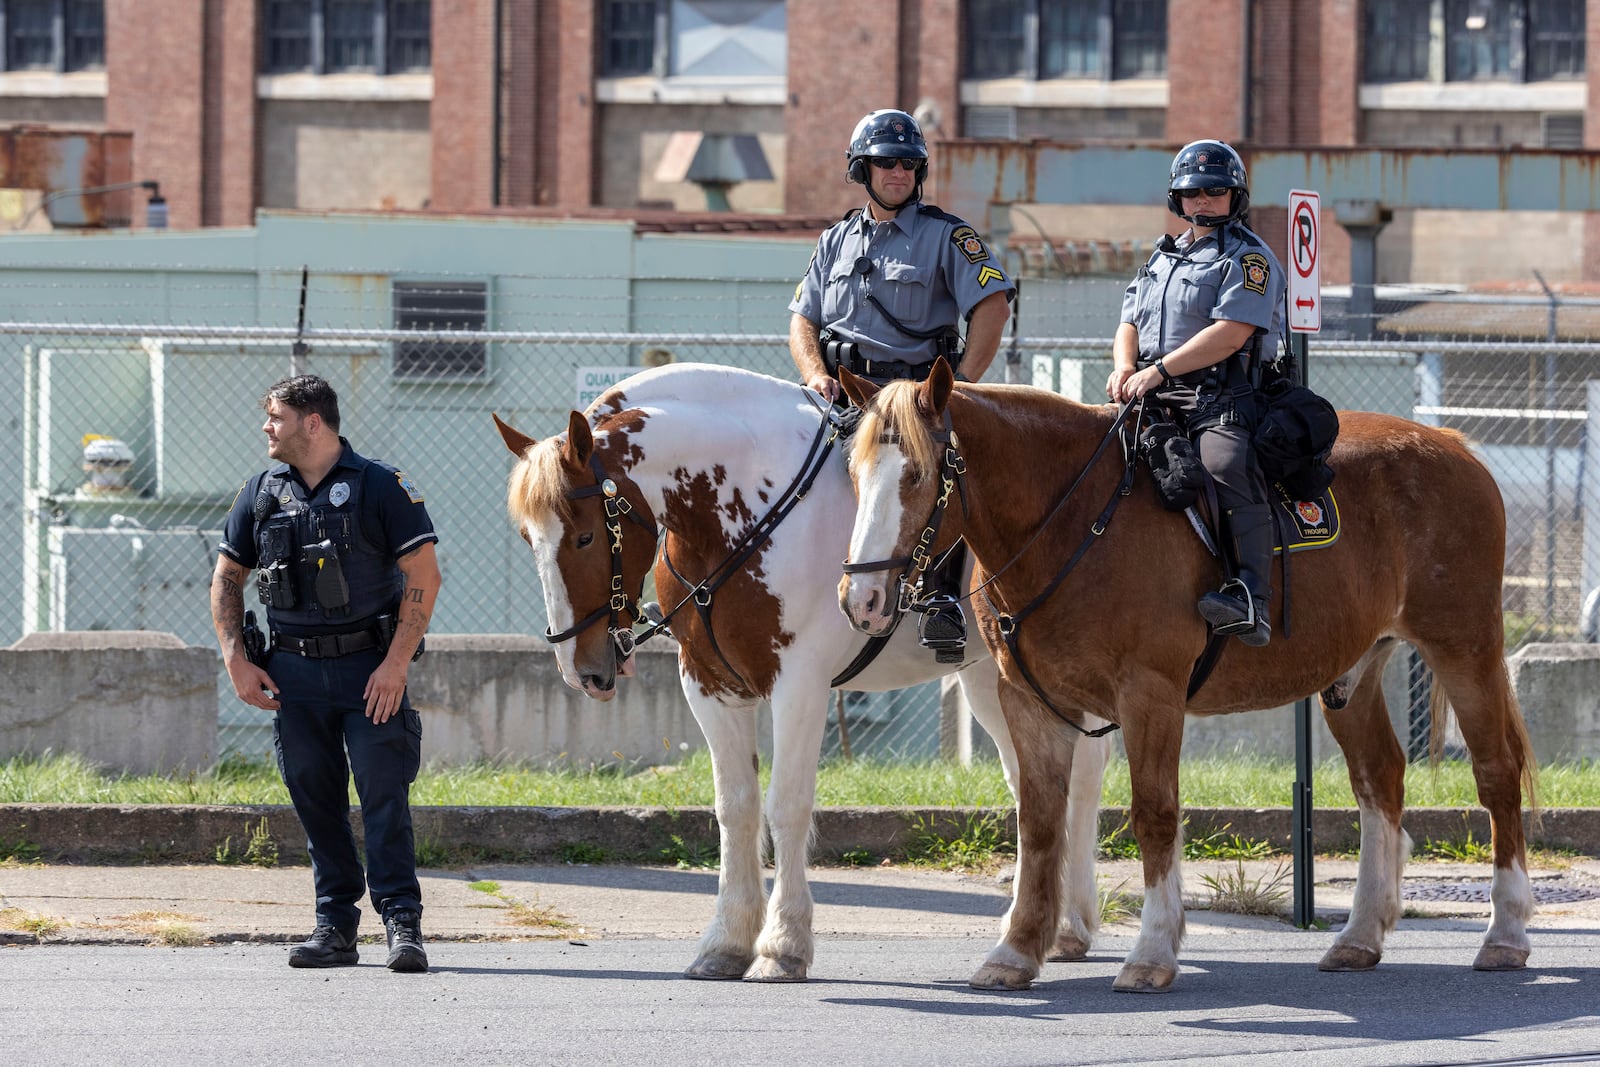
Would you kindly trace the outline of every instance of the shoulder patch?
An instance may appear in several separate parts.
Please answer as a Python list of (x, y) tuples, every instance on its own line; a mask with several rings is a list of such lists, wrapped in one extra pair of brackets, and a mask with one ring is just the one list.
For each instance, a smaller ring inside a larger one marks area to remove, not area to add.
[(981, 240), (971, 226), (963, 225), (954, 229), (951, 235), (951, 241), (968, 262), (975, 264), (988, 259), (989, 253)]
[(395, 475), (400, 486), (406, 493), (411, 503), (419, 504), (424, 502), (424, 498), (420, 489), (412, 479), (402, 471), (396, 470)]
[(1270, 278), (1270, 265), (1265, 256), (1259, 253), (1253, 252), (1244, 255), (1240, 261), (1244, 273), (1243, 284), (1245, 289), (1264, 295)]

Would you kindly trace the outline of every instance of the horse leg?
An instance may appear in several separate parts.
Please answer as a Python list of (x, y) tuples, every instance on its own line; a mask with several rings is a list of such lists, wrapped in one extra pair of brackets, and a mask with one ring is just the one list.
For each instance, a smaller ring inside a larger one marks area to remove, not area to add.
[(1383, 670), (1396, 644), (1388, 638), (1374, 646), (1342, 680), (1344, 704), (1331, 709), (1324, 696), (1323, 718), (1343, 752), (1360, 816), (1360, 843), (1357, 879), (1350, 919), (1317, 965), (1323, 971), (1360, 971), (1373, 969), (1381, 959), (1385, 937), (1394, 928), (1401, 914), (1400, 880), (1412, 843), (1401, 826), (1406, 759), (1392, 727), (1382, 689)]
[(1027, 989), (1040, 972), (1047, 951), (1055, 936), (1060, 918), (1066, 801), (1062, 787), (1070, 787), (1074, 752), (1067, 730), (1033, 695), (1002, 679), (997, 689), (1016, 759), (1016, 792), (1018, 811), (1018, 856), (1011, 904), (1002, 923), (1002, 936), (968, 984), (974, 988)]
[[(1064, 860), (1061, 873), (1064, 900), (1062, 920), (1048, 957), (1049, 961), (1078, 961), (1087, 957), (1100, 920), (1100, 904), (1095, 873), (1098, 843), (1098, 819), (1103, 775), (1112, 748), (1108, 738), (1080, 738), (1075, 744), (1068, 798)], [(998, 665), (990, 658), (969, 666), (956, 676), (972, 715), (996, 742), (1006, 781), (1015, 798), (1018, 790), (1016, 753), (998, 701)], [(1092, 730), (1103, 724), (1100, 719), (1087, 717), (1084, 724)]]
[(772, 694), (774, 749), (772, 771), (766, 799), (767, 823), (772, 841), (774, 873), (764, 926), (755, 945), (756, 955), (743, 977), (750, 982), (804, 982), (814, 955), (813, 930), (813, 899), (807, 878), (808, 860), (820, 750), (827, 719), (827, 687), (816, 680), (827, 675), (795, 669), (778, 678)]
[(1491, 819), (1494, 872), (1491, 888), (1491, 921), (1473, 965), (1476, 970), (1513, 970), (1523, 968), (1532, 947), (1526, 931), (1535, 906), (1528, 874), (1522, 818), (1522, 784), (1525, 776), (1531, 784), (1533, 759), (1530, 744), (1500, 656), (1433, 656), (1428, 659), (1436, 674), (1435, 709), (1441, 705), (1447, 693), (1472, 761), (1479, 799)]
[(715, 804), (720, 840), (720, 866), (714, 918), (700, 939), (697, 957), (685, 972), (687, 977), (699, 979), (740, 979), (754, 958), (764, 903), (764, 886), (761, 860), (759, 783), (756, 766), (755, 703), (725, 703), (701, 692), (697, 684), (686, 680), (684, 687), (691, 709), (707, 740), (713, 764)]
[[(1173, 692), (1166, 700), (1144, 699), (1138, 703), (1144, 714), (1122, 715), (1132, 786), (1130, 820), (1143, 860), (1145, 888), (1139, 935), (1112, 986), (1122, 992), (1160, 993), (1169, 990), (1178, 973), (1177, 953), (1185, 932), (1181, 871), (1182, 849), (1178, 777), (1184, 723), (1181, 694)], [(1124, 707), (1134, 706), (1130, 700), (1122, 701)]]

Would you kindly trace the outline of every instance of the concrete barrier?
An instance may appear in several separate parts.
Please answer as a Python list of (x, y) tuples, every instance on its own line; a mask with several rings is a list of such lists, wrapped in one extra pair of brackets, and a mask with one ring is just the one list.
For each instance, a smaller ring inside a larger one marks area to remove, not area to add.
[(1527, 645), (1508, 659), (1508, 670), (1525, 718), (1535, 754), (1541, 763), (1563, 760), (1594, 759), (1600, 756), (1600, 645), (1575, 643), (1549, 643)]
[(216, 679), (219, 658), (214, 650), (189, 646), (172, 634), (142, 631), (90, 631), (30, 634), (0, 653), (0, 757), (73, 752), (105, 768), (137, 774), (200, 770), (215, 764), (218, 746)]
[(423, 759), (451, 764), (498, 758), (579, 764), (637, 761), (656, 763), (677, 761), (685, 749), (705, 746), (702, 734), (682, 694), (677, 671), (676, 644), (658, 639), (637, 650), (635, 677), (618, 679), (617, 697), (607, 703), (595, 700), (565, 685), (549, 645), (540, 638), (517, 635), (429, 635), (427, 653), (413, 665), (408, 681), (410, 699), (423, 718)]

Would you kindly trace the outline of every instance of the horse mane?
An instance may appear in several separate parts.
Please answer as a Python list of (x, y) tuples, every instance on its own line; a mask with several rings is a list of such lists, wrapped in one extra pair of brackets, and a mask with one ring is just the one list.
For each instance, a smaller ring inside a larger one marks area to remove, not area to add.
[(866, 410), (854, 437), (849, 462), (853, 466), (874, 461), (884, 443), (896, 441), (905, 457), (915, 481), (921, 481), (933, 474), (940, 452), (917, 407), (918, 383), (907, 380), (896, 380), (886, 384), (874, 398)]
[(571, 503), (567, 496), (570, 482), (562, 462), (562, 452), (566, 439), (565, 433), (547, 438), (530, 448), (515, 465), (509, 478), (507, 508), (511, 519), (518, 528), (553, 512), (564, 521), (570, 520), (572, 514)]

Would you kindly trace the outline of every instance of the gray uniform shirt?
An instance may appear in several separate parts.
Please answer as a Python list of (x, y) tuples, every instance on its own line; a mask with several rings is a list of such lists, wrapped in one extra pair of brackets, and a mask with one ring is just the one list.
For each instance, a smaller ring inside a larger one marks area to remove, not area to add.
[(1281, 335), (1286, 277), (1273, 252), (1257, 235), (1241, 224), (1232, 223), (1189, 245), (1164, 241), (1126, 289), (1120, 319), (1136, 326), (1139, 337), (1139, 361), (1147, 364), (1175, 350), (1217, 319), (1248, 323), (1258, 328), (1263, 358), (1273, 359)]
[(913, 337), (897, 328), (867, 298), (870, 293), (901, 325), (926, 333), (966, 320), (980, 301), (995, 292), (1014, 293), (1016, 287), (974, 229), (959, 218), (920, 202), (902, 209), (894, 219), (874, 224), (864, 211), (835, 224), (822, 234), (805, 273), (796, 290), (789, 310), (833, 332), (835, 339), (859, 343), (863, 358), (919, 364), (932, 362), (936, 355), (934, 339)]

